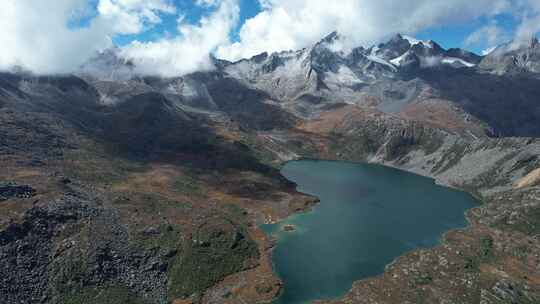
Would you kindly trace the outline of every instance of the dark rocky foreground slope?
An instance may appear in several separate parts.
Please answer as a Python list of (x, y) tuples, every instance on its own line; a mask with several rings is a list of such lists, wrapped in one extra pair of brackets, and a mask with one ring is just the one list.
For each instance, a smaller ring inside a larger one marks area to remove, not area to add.
[[(293, 185), (280, 176), (275, 168), (261, 162), (256, 153), (243, 142), (250, 142), (251, 134), (237, 135), (242, 127), (223, 114), (212, 116), (193, 111), (189, 113), (161, 94), (151, 91), (132, 96), (117, 105), (107, 106), (100, 104), (98, 92), (83, 79), (72, 77), (38, 78), (5, 74), (2, 79), (14, 85), (3, 87), (0, 129), (2, 144), (0, 159), (2, 164), (0, 214), (1, 297), (5, 303), (164, 303), (180, 299), (201, 300), (205, 291), (235, 273), (250, 269), (258, 283), (251, 287), (259, 298), (272, 298), (278, 290), (265, 255), (264, 239), (252, 225), (256, 215), (273, 213), (284, 216), (314, 200), (295, 192)], [(290, 123), (290, 117), (283, 114), (284, 124)], [(251, 115), (249, 123), (257, 124), (257, 118)], [(283, 201), (280, 205), (271, 205), (271, 200)], [(252, 206), (247, 214), (245, 206)]]
[(295, 192), (294, 186), (279, 175), (278, 166), (286, 160), (307, 157), (381, 163), (432, 177), (439, 183), (469, 191), (485, 203), (467, 214), (472, 227), (448, 233), (439, 247), (412, 252), (396, 260), (381, 277), (357, 282), (340, 303), (534, 303), (540, 301), (540, 123), (540, 81), (536, 72), (537, 42), (509, 50), (503, 46), (485, 58), (459, 49), (445, 50), (432, 41), (418, 41), (400, 34), (386, 43), (367, 49), (361, 47), (342, 53), (330, 46), (340, 37), (334, 33), (311, 48), (293, 52), (264, 54), (238, 62), (216, 61), (217, 70), (168, 79), (131, 75), (130, 63), (115, 59), (114, 49), (89, 63), (77, 75), (44, 77), (10, 73), (0, 74), (0, 227), (0, 297), (7, 303), (259, 303), (271, 301), (280, 291), (280, 283), (272, 271), (269, 257), (270, 243), (257, 225), (264, 221), (274, 221), (307, 208), (317, 200)]
[(147, 227), (139, 231), (134, 231), (123, 222), (121, 211), (108, 205), (93, 193), (70, 186), (71, 190), (59, 199), (43, 204), (37, 204), (27, 211), (20, 222), (11, 224), (0, 234), (3, 301), (7, 303), (107, 303), (111, 302), (126, 303), (161, 303), (173, 298), (190, 296), (211, 286), (224, 276), (253, 266), (259, 254), (256, 245), (249, 237), (241, 222), (226, 221), (218, 210), (212, 214), (197, 213), (198, 220), (194, 220), (195, 226), (192, 231), (173, 223)]

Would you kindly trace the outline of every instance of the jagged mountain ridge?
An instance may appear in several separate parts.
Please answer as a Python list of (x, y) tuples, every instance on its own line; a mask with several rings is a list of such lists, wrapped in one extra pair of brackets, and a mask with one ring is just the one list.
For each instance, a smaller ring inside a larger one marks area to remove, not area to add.
[[(416, 40), (410, 37), (397, 35), (388, 42), (366, 49), (362, 47), (358, 47), (346, 52), (334, 50), (334, 44), (338, 43), (341, 38), (337, 33), (332, 33), (310, 48), (292, 52), (282, 52), (269, 55), (265, 53), (233, 63), (225, 63), (223, 70), (228, 74), (265, 91), (276, 92), (275, 96), (279, 99), (300, 99), (322, 90), (341, 91), (343, 97), (355, 98), (355, 92), (361, 91), (364, 87), (382, 79), (398, 79), (400, 73), (417, 70), (423, 67), (430, 67), (440, 64), (456, 67), (472, 67), (479, 63), (480, 57), (466, 51), (454, 49), (446, 51), (433, 41), (425, 42)], [(325, 98), (332, 99), (331, 94), (326, 94)]]
[[(235, 62), (214, 59), (216, 70), (212, 72), (200, 72), (174, 78), (127, 76), (134, 65), (131, 61), (114, 59), (115, 51), (106, 52), (96, 59), (98, 69), (111, 68), (106, 73), (92, 74), (92, 64), (85, 65), (79, 75), (94, 86), (99, 92), (102, 104), (120, 103), (136, 95), (150, 91), (162, 94), (185, 110), (220, 115), (225, 111), (214, 99), (220, 96), (219, 89), (230, 83), (239, 90), (232, 99), (239, 100), (256, 92), (256, 104), (262, 107), (280, 108), (285, 112), (301, 118), (314, 119), (327, 108), (344, 103), (374, 108), (385, 113), (423, 122), (444, 121), (437, 126), (447, 127), (452, 132), (471, 133), (475, 136), (492, 135), (503, 135), (524, 136), (540, 134), (540, 127), (536, 126), (535, 120), (540, 114), (534, 100), (540, 94), (537, 83), (538, 79), (532, 71), (538, 62), (534, 47), (525, 49), (527, 61), (522, 66), (531, 67), (531, 71), (519, 69), (512, 73), (502, 73), (498, 70), (489, 68), (494, 56), (515, 58), (514, 51), (506, 53), (507, 47), (502, 46), (486, 58), (461, 49), (444, 49), (434, 41), (422, 41), (398, 34), (388, 41), (369, 48), (359, 47), (346, 51), (339, 49), (341, 37), (336, 33), (332, 33), (310, 48), (294, 51), (287, 51), (271, 54), (265, 53)], [(439, 117), (426, 120), (426, 115), (435, 108)], [(518, 114), (511, 112), (507, 105), (518, 106)], [(229, 112), (236, 106), (234, 102), (227, 107)], [(241, 94), (247, 90), (252, 90), (246, 95)], [(270, 121), (265, 127), (272, 126)]]
[(508, 74), (531, 73), (540, 73), (540, 43), (536, 37), (533, 37), (525, 43), (510, 42), (499, 46), (487, 55), (482, 61), (479, 67), (492, 73), (500, 75)]

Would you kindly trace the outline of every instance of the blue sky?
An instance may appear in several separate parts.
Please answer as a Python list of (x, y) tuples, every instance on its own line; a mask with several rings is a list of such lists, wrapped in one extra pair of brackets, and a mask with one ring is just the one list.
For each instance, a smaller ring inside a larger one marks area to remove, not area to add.
[[(117, 45), (122, 46), (130, 43), (131, 41), (136, 40), (144, 42), (153, 41), (165, 36), (167, 33), (173, 35), (177, 34), (176, 28), (178, 15), (169, 15), (165, 14), (161, 16), (163, 21), (163, 22), (143, 33), (135, 35), (122, 35), (115, 37), (114, 41)], [(174, 0), (173, 2), (181, 13), (185, 15), (186, 21), (190, 23), (195, 24), (199, 21), (201, 17), (210, 14), (213, 9), (195, 5), (194, 1), (190, 0)], [(242, 25), (246, 20), (255, 16), (262, 10), (258, 0), (240, 0), (240, 16), (238, 25), (231, 34), (231, 40), (235, 41), (239, 40), (238, 34)]]
[(511, 33), (514, 32), (519, 24), (518, 20), (510, 14), (503, 14), (492, 18), (479, 18), (479, 19), (463, 23), (443, 26), (435, 26), (418, 32), (415, 36), (419, 39), (427, 40), (430, 39), (435, 41), (445, 48), (463, 48), (479, 54), (484, 50), (492, 46), (484, 42), (473, 45), (467, 45), (465, 42), (468, 37), (477, 30), (494, 22), (508, 33), (508, 37), (501, 37), (501, 42), (513, 39)]

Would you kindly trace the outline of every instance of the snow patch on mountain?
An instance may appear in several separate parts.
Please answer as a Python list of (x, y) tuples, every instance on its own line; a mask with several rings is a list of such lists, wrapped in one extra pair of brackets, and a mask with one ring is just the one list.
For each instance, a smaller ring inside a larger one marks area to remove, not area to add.
[(481, 51), (482, 55), (485, 56), (486, 56), (492, 53), (497, 47), (498, 46), (494, 46), (492, 47), (491, 47)]
[(405, 35), (402, 35), (402, 37), (408, 41), (411, 46), (421, 44), (426, 47), (429, 48), (433, 48), (433, 43), (430, 41), (419, 40), (413, 37)]
[(459, 58), (447, 57), (446, 57), (442, 59), (441, 62), (447, 64), (455, 64), (457, 63), (467, 67), (472, 67), (476, 66), (475, 64), (471, 63)]
[(400, 56), (395, 58), (391, 60), (389, 62), (398, 67), (401, 66), (403, 60), (409, 55), (409, 51), (406, 52)]
[(377, 56), (372, 55), (368, 55), (367, 58), (372, 61), (377, 63), (382, 64), (389, 67), (394, 71), (397, 71), (396, 67), (387, 61)]

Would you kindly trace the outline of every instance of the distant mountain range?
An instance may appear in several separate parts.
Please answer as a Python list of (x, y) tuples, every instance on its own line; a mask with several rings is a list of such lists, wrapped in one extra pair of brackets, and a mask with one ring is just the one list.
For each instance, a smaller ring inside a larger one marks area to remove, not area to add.
[[(103, 52), (83, 66), (77, 74), (95, 85), (104, 104), (120, 102), (125, 98), (146, 91), (156, 91), (173, 100), (177, 100), (181, 106), (204, 111), (213, 111), (219, 109), (209, 90), (215, 82), (234, 81), (251, 90), (257, 91), (265, 95), (265, 103), (274, 104), (298, 117), (306, 118), (315, 117), (329, 105), (343, 103), (374, 107), (383, 112), (423, 121), (426, 107), (431, 107), (433, 102), (444, 105), (446, 115), (463, 122), (451, 127), (452, 131), (466, 130), (476, 135), (486, 134), (515, 135), (519, 136), (540, 134), (540, 127), (536, 119), (540, 114), (536, 101), (540, 89), (538, 83), (540, 68), (540, 46), (536, 38), (525, 44), (508, 43), (498, 47), (485, 57), (457, 48), (445, 50), (433, 40), (421, 41), (408, 36), (398, 34), (388, 41), (369, 48), (359, 47), (348, 50), (337, 50), (341, 37), (334, 32), (309, 48), (270, 54), (266, 53), (235, 62), (214, 59), (216, 70), (211, 72), (200, 72), (176, 78), (140, 77), (134, 74), (135, 62), (117, 57), (118, 50), (112, 49)], [(151, 84), (139, 79), (152, 78)]]
[[(336, 72), (345, 67), (355, 74), (356, 80), (381, 76), (382, 72), (386, 71), (394, 73), (412, 71), (423, 68), (432, 68), (441, 65), (457, 68), (475, 68), (498, 74), (522, 72), (539, 73), (538, 65), (540, 48), (537, 37), (533, 37), (527, 42), (508, 42), (492, 49), (487, 56), (483, 56), (458, 48), (444, 49), (433, 40), (422, 41), (406, 35), (397, 34), (388, 41), (368, 48), (358, 47), (347, 50), (339, 50), (340, 42), (344, 38), (334, 31), (310, 48), (294, 51), (286, 51), (270, 54), (265, 52), (248, 59), (232, 62), (218, 59), (214, 59), (217, 68), (232, 72), (231, 66), (236, 66), (239, 74), (246, 75), (249, 70), (257, 75), (270, 73), (287, 63), (309, 60), (309, 65), (306, 61), (299, 65), (308, 65), (319, 72)], [(89, 74), (103, 78), (113, 78), (133, 77), (135, 65), (134, 60), (119, 58), (120, 50), (114, 48), (103, 51), (87, 62), (81, 69), (81, 73)], [(250, 65), (249, 69), (244, 67)]]

